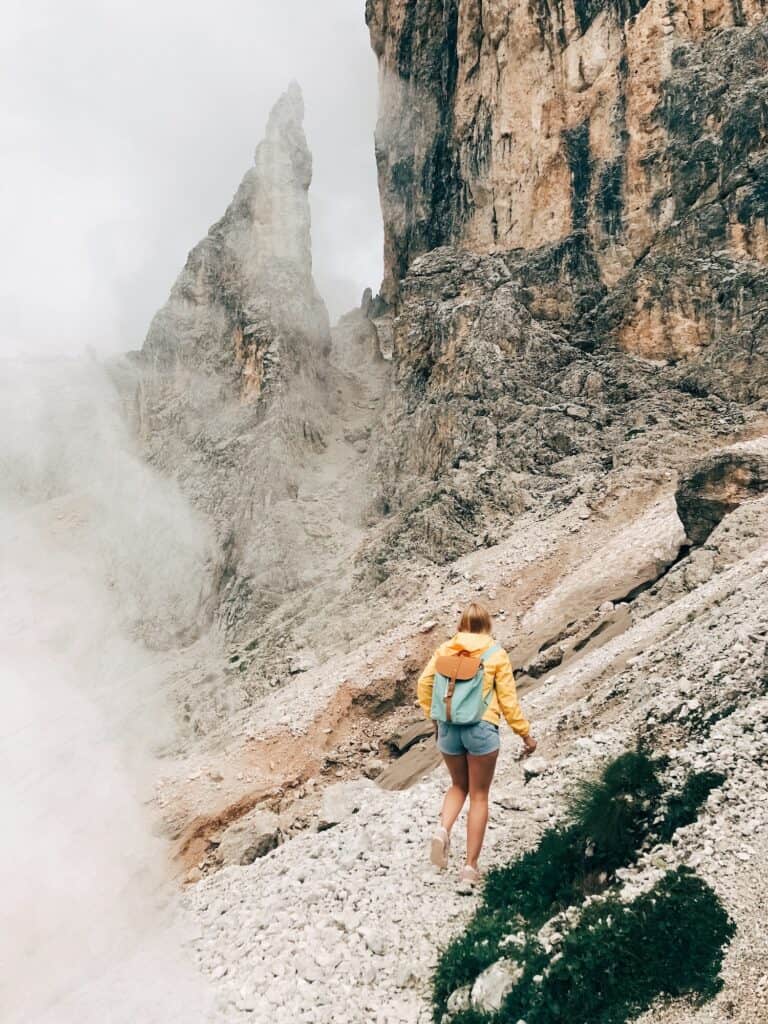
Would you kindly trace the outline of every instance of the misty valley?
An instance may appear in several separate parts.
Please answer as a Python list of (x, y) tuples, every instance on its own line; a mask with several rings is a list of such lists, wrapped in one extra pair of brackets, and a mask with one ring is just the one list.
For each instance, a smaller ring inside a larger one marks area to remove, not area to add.
[[(328, 110), (318, 160), (310, 148), (313, 93), (287, 78), (228, 206), (190, 251), (164, 302), (131, 344), (81, 352), (7, 345), (0, 384), (2, 720), (4, 916), (0, 1018), (9, 1024), (235, 1024), (247, 1021), (293, 1024), (753, 1024), (768, 1018), (768, 340), (768, 23), (764, 1), (615, 4), (362, 0), (328, 60), (353, 94), (367, 29), (378, 75), (378, 117), (342, 152), (343, 117)], [(358, 199), (347, 186), (362, 151), (377, 176), (384, 266), (360, 288), (377, 233), (355, 222)], [(266, 89), (267, 67), (223, 59), (238, 24), (211, 11), (210, 73)], [(171, 154), (183, 202), (203, 208), (202, 172)], [(319, 77), (310, 14), (295, 20), (298, 61)], [(161, 9), (157, 36), (191, 48), (172, 9)], [(283, 75), (282, 28), (254, 16)], [(177, 85), (170, 76), (140, 110), (160, 118)]]

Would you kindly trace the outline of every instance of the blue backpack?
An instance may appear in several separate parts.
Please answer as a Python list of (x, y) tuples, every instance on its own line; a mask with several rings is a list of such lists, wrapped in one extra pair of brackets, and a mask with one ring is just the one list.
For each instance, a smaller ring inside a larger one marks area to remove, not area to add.
[(481, 721), (487, 709), (493, 694), (493, 688), (484, 698), (483, 689), (485, 662), (488, 657), (501, 649), (500, 644), (494, 644), (478, 658), (465, 651), (456, 654), (437, 656), (431, 706), (431, 718), (439, 722), (448, 722), (456, 724), (471, 724)]

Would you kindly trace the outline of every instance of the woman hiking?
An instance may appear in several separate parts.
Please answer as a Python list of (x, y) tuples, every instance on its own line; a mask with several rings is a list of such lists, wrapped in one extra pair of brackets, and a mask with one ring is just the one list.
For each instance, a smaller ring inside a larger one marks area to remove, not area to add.
[(488, 819), (488, 797), (500, 746), (498, 722), (502, 713), (509, 725), (523, 740), (525, 757), (534, 752), (537, 745), (517, 700), (513, 673), (508, 654), (493, 640), (491, 614), (481, 603), (470, 603), (462, 614), (457, 634), (437, 649), (418, 680), (418, 698), (425, 715), (434, 721), (438, 746), (451, 776), (451, 785), (444, 797), (440, 823), (431, 842), (431, 862), (441, 869), (447, 867), (451, 830), (469, 794), (466, 861), (460, 875), (461, 887), (473, 887), (480, 879), (478, 862)]

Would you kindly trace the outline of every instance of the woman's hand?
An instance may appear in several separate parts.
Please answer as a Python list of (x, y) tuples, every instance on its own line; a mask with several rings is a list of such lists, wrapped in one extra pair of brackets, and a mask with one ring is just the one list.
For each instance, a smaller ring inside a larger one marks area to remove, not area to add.
[(524, 758), (533, 754), (537, 748), (538, 744), (535, 738), (530, 733), (522, 738), (524, 748), (523, 755)]

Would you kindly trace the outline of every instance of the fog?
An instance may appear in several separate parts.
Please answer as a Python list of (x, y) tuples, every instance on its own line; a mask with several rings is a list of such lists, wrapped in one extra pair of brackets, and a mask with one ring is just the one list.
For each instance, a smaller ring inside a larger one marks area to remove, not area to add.
[(182, 951), (180, 926), (166, 905), (169, 874), (164, 844), (151, 837), (152, 822), (145, 809), (158, 749), (174, 737), (174, 722), (164, 688), (168, 662), (160, 648), (192, 640), (201, 621), (210, 572), (210, 538), (173, 485), (155, 476), (134, 454), (116, 396), (103, 371), (94, 363), (58, 360), (6, 363), (0, 388), (0, 562), (0, 634), (2, 641), (1, 815), (6, 825), (0, 851), (0, 875), (4, 880), (0, 1007), (1, 1020), (89, 1024), (98, 1021), (174, 1021), (189, 997), (204, 1006), (206, 997)]
[(149, 468), (138, 453), (102, 357), (140, 347), (151, 316), (164, 300), (190, 249), (223, 212), (252, 158), (273, 102), (293, 77), (303, 85), (315, 172), (312, 195), (315, 277), (334, 316), (357, 302), (364, 287), (379, 285), (382, 246), (373, 154), (376, 78), (359, 0), (224, 1), (216, 5), (163, 2), (9, 0), (0, 45), (0, 137), (3, 141), (2, 252), (0, 259), (0, 682), (3, 704), (0, 749), (4, 926), (0, 935), (0, 1020), (49, 1024), (200, 1022), (216, 1016), (206, 984), (191, 967), (185, 923), (174, 912), (176, 884), (169, 876), (167, 843), (155, 837), (149, 800), (159, 752), (176, 738), (168, 681), (183, 648), (205, 644), (206, 602), (213, 572), (210, 532), (175, 486)]
[(314, 158), (314, 182), (311, 190), (315, 275), (333, 317), (357, 303), (364, 288), (380, 283), (382, 240), (373, 148), (377, 74), (364, 23), (364, 0), (281, 0), (225, 0), (215, 5), (164, 0), (132, 3), (127, 0), (6, 0), (0, 49), (0, 129), (3, 169), (0, 215), (4, 244), (0, 259), (0, 342), (5, 352), (79, 352), (85, 347), (113, 351), (137, 348), (191, 248), (223, 212), (252, 158), (272, 105), (293, 77), (302, 84), (306, 105), (306, 130)]

